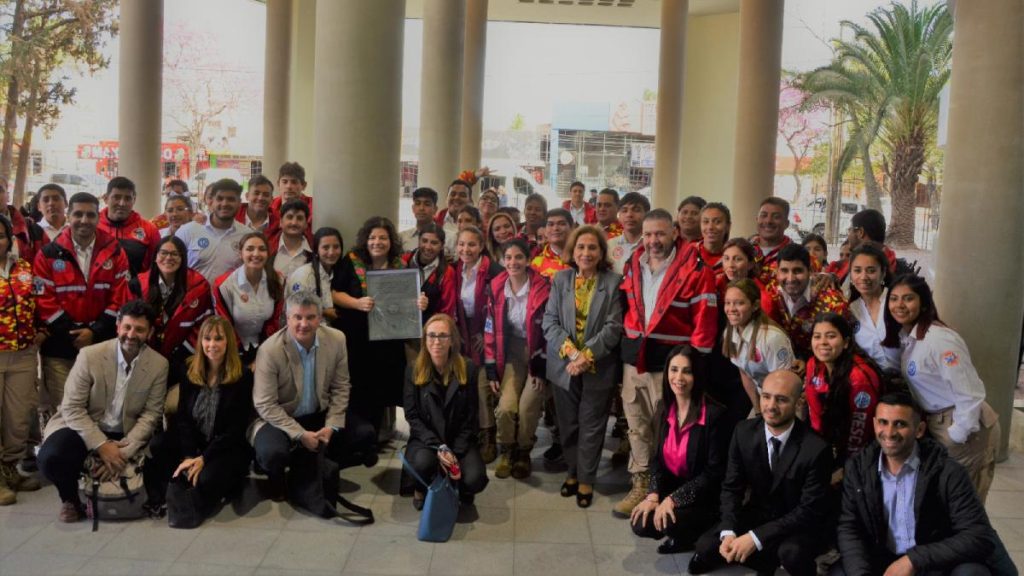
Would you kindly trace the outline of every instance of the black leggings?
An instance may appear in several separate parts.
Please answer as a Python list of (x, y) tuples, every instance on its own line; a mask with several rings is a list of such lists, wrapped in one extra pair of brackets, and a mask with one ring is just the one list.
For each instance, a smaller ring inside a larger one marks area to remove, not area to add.
[[(476, 494), (482, 492), (488, 483), (486, 468), (477, 446), (473, 446), (464, 454), (456, 454), (461, 472), (461, 478), (459, 482), (460, 492), (467, 494)], [(418, 442), (411, 442), (406, 449), (406, 457), (412, 467), (426, 483), (430, 484), (438, 472), (440, 466), (437, 454), (437, 449), (426, 446)], [(423, 487), (417, 484), (417, 489), (422, 491)]]
[[(37, 461), (39, 469), (45, 478), (54, 484), (57, 489), (62, 502), (80, 502), (78, 491), (78, 480), (82, 473), (85, 461), (89, 452), (84, 442), (79, 434), (70, 428), (63, 428), (52, 433), (46, 438), (39, 450)], [(117, 434), (106, 434), (112, 440), (120, 440), (124, 436)]]
[(631, 525), (634, 534), (639, 537), (659, 540), (666, 537), (672, 538), (687, 547), (694, 546), (698, 538), (714, 524), (718, 516), (717, 511), (711, 511), (691, 506), (689, 507), (676, 507), (674, 511), (676, 519), (674, 523), (669, 517), (669, 524), (663, 532), (654, 528), (654, 512), (648, 516), (646, 524), (635, 523)]

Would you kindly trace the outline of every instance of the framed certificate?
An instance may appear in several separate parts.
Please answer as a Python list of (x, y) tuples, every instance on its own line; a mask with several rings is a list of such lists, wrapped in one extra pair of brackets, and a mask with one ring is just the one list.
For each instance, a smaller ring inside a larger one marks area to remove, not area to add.
[(406, 339), (419, 339), (422, 335), (422, 314), (417, 305), (417, 300), (421, 290), (421, 270), (417, 268), (412, 269), (370, 270), (366, 271), (367, 295), (374, 299), (374, 307), (368, 315), (370, 341)]

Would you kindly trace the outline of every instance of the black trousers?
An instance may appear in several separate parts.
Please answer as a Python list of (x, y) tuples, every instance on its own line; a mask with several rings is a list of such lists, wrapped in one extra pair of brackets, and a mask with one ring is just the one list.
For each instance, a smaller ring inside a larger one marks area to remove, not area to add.
[[(62, 502), (80, 502), (78, 491), (78, 480), (82, 473), (85, 461), (90, 452), (79, 434), (69, 428), (64, 428), (54, 432), (48, 436), (41, 446), (37, 458), (37, 463), (40, 471), (57, 489)], [(119, 440), (123, 438), (123, 434), (108, 433), (107, 436), (112, 440)]]
[[(802, 532), (796, 532), (771, 545), (765, 545), (763, 549), (755, 552), (748, 558), (744, 565), (758, 572), (771, 572), (781, 565), (791, 576), (816, 576), (817, 570), (815, 559), (823, 551), (824, 541), (819, 535)], [(724, 565), (726, 560), (719, 554), (720, 543), (720, 531), (716, 527), (704, 533), (697, 541), (696, 552), (710, 565)], [(747, 530), (737, 530), (737, 537), (745, 534)]]
[[(376, 453), (376, 432), (374, 427), (350, 410), (346, 416), (346, 427), (340, 431), (333, 434), (327, 448), (327, 457), (335, 461), (341, 469), (363, 463), (366, 454)], [(287, 466), (291, 451), (300, 445), (277, 428), (265, 423), (258, 431), (254, 440), (255, 458), (260, 467), (271, 476), (281, 476)], [(320, 430), (324, 426), (326, 411), (297, 418), (297, 422), (306, 430), (313, 431)]]
[(659, 540), (666, 537), (672, 538), (687, 547), (693, 547), (700, 536), (716, 522), (718, 515), (717, 511), (707, 509), (694, 506), (676, 507), (674, 511), (676, 518), (674, 522), (669, 519), (669, 524), (664, 532), (654, 528), (654, 513), (650, 514), (645, 524), (641, 524), (639, 520), (631, 526), (634, 533), (638, 537)]
[[(979, 563), (972, 563), (968, 562), (957, 565), (948, 571), (935, 570), (925, 571), (916, 571), (915, 574), (921, 576), (989, 576), (992, 572), (987, 565)], [(876, 569), (872, 571), (872, 574), (883, 575), (888, 565), (897, 560), (900, 556), (893, 555), (882, 559), (876, 559)], [(843, 567), (841, 560), (831, 567), (827, 576), (846, 576), (846, 572)]]
[[(201, 509), (208, 514), (225, 498), (229, 497), (240, 488), (248, 474), (253, 451), (243, 439), (214, 459), (204, 459), (204, 466), (199, 475), (196, 486), (200, 499)], [(185, 457), (182, 450), (178, 434), (173, 430), (155, 435), (149, 445), (151, 456), (145, 463), (144, 477), (148, 500), (152, 504), (161, 504), (165, 502), (165, 497), (171, 476)]]
[[(477, 446), (472, 446), (465, 454), (456, 454), (462, 474), (459, 484), (460, 493), (473, 494), (482, 492), (486, 487), (489, 481), (486, 474), (486, 468)], [(406, 457), (412, 467), (426, 483), (430, 484), (438, 473), (440, 465), (436, 449), (415, 441), (410, 441), (406, 449)]]

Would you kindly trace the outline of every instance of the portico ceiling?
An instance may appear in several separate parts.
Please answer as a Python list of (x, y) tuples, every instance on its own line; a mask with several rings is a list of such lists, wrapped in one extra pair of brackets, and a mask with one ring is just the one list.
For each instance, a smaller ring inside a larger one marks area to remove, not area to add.
[[(655, 28), (660, 28), (661, 0), (488, 0), (488, 18), (492, 21), (598, 25)], [(740, 0), (689, 0), (689, 15), (696, 16), (739, 11)], [(408, 18), (422, 18), (423, 0), (407, 0), (406, 14)]]

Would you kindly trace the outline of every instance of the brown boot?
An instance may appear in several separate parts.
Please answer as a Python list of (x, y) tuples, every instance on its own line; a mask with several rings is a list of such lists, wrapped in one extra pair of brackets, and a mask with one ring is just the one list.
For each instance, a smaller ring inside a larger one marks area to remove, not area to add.
[(14, 490), (10, 488), (2, 478), (0, 478), (0, 506), (7, 506), (16, 503), (16, 494)]
[(17, 492), (29, 492), (41, 489), (41, 483), (34, 477), (21, 475), (18, 471), (15, 463), (5, 463), (0, 465), (0, 478), (11, 489)]
[(512, 445), (498, 445), (497, 448), (498, 453), (497, 462), (495, 469), (495, 477), (502, 479), (507, 478), (512, 474), (513, 468), (513, 463), (514, 451)]
[(522, 480), (529, 477), (532, 472), (532, 462), (530, 452), (531, 454), (532, 447), (526, 447), (518, 449), (514, 463), (512, 465), (511, 473), (514, 478)]
[(629, 518), (633, 510), (646, 496), (648, 492), (650, 477), (649, 472), (642, 472), (633, 475), (631, 490), (623, 499), (613, 507), (613, 515), (622, 518)]
[(479, 436), (481, 452), (481, 456), (485, 464), (489, 464), (495, 461), (497, 457), (496, 436), (496, 428), (492, 427), (491, 428), (483, 429), (479, 432)]
[(59, 521), (63, 523), (73, 523), (78, 522), (86, 517), (85, 511), (82, 505), (77, 502), (63, 502), (59, 514)]

